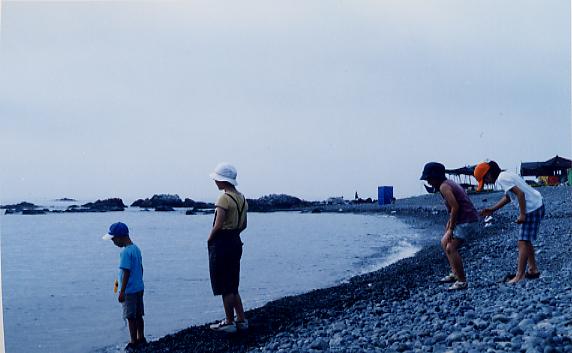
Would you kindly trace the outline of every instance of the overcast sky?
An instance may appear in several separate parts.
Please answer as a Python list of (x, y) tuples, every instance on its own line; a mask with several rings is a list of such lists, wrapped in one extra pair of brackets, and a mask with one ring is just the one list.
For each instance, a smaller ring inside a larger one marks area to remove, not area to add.
[(211, 201), (219, 193), (208, 175), (219, 161), (231, 162), (238, 168), (239, 189), (251, 198), (271, 193), (285, 193), (308, 199), (323, 199), (332, 195), (352, 198), (355, 191), (364, 197), (376, 197), (377, 185), (393, 185), (398, 198), (423, 192), (418, 178), (425, 162), (438, 160), (451, 169), (489, 158), (514, 171), (522, 161), (546, 160), (557, 154), (571, 158), (570, 65), (570, 2), (562, 0), (459, 1), (455, 0), (338, 1), (326, 0), (276, 1), (205, 1), (177, 2), (2, 2), (0, 52), (0, 200), (5, 202), (31, 199), (69, 197), (84, 199), (119, 197), (130, 200), (158, 193), (177, 193), (182, 197)]

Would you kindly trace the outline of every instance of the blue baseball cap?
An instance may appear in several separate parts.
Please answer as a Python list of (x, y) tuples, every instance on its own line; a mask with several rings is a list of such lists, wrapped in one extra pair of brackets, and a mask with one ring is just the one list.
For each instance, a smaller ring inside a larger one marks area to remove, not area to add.
[(129, 230), (126, 224), (125, 224), (121, 222), (116, 222), (110, 226), (108, 233), (101, 237), (105, 240), (110, 240), (115, 237), (125, 237), (129, 236)]

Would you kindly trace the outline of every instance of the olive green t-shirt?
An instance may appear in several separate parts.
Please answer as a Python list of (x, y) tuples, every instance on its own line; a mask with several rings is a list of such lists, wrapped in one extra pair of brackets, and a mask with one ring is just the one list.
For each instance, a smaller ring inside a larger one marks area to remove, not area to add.
[[(245, 198), (242, 194), (233, 192), (228, 192), (228, 194), (226, 193), (221, 194), (215, 204), (215, 206), (222, 208), (226, 211), (226, 216), (223, 222), (222, 229), (237, 229), (242, 227), (246, 221), (248, 205)], [(239, 214), (239, 210), (237, 207), (237, 202), (239, 208), (242, 209), (241, 220), (238, 219)], [(236, 201), (236, 203), (232, 200), (230, 196), (232, 196)]]

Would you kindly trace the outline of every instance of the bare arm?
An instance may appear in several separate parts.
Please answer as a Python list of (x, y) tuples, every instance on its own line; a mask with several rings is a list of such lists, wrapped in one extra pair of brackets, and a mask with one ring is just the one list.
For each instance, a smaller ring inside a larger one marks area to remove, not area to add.
[(486, 208), (480, 212), (481, 216), (489, 216), (493, 214), (494, 212), (503, 207), (507, 204), (510, 203), (510, 198), (505, 194), (494, 206), (490, 208)]
[(514, 193), (516, 196), (518, 200), (519, 206), (519, 216), (516, 222), (520, 224), (525, 222), (526, 216), (526, 206), (525, 193), (516, 186), (515, 186), (509, 190)]
[(125, 298), (125, 291), (130, 275), (130, 271), (126, 269), (122, 269), (123, 272), (122, 281), (119, 293), (118, 300), (120, 302), (124, 302)]
[(224, 220), (226, 217), (226, 210), (220, 207), (216, 207), (216, 216), (214, 224), (209, 235), (208, 240), (209, 242), (213, 240), (217, 232), (222, 229), (223, 224)]

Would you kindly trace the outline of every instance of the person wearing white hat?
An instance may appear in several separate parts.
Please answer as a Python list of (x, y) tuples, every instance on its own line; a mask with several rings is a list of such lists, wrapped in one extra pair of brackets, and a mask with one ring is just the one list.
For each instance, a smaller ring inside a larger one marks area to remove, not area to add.
[[(209, 327), (214, 330), (233, 334), (238, 329), (244, 330), (248, 329), (248, 322), (245, 317), (241, 298), (238, 291), (240, 272), (240, 261), (242, 254), (242, 242), (239, 234), (247, 227), (247, 215), (248, 205), (244, 196), (236, 189), (237, 183), (237, 172), (235, 167), (227, 163), (220, 163), (210, 175), (220, 191), (224, 191), (215, 202), (216, 209), (212, 228), (208, 238), (209, 262), (209, 269), (212, 289), (214, 295), (222, 295), (226, 319)], [(234, 317), (236, 312), (236, 322)]]

